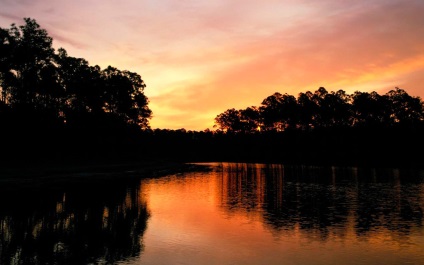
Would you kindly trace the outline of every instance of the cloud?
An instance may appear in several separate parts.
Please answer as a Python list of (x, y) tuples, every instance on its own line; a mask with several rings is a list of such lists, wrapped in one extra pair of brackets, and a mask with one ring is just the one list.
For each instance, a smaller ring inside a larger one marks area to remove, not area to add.
[(65, 36), (54, 31), (53, 32), (49, 32), (49, 34), (53, 39), (56, 42), (61, 44), (57, 46), (64, 47), (68, 47), (70, 46), (80, 50), (89, 48), (89, 45), (83, 42), (81, 42)]
[[(0, 12), (0, 17), (7, 19), (8, 20), (15, 21), (17, 22), (12, 22), (13, 23), (17, 23), (19, 21), (20, 21), (24, 18), (20, 17), (17, 17), (19, 16), (9, 14), (2, 12)], [(5, 26), (2, 27), (5, 28)]]
[[(267, 36), (249, 42), (231, 43), (216, 54), (216, 58), (226, 60), (228, 66), (221, 69), (211, 69), (205, 75), (210, 78), (209, 83), (187, 84), (185, 88), (178, 87), (152, 99), (159, 106), (167, 106), (169, 110), (179, 110), (190, 109), (192, 113), (201, 113), (208, 110), (221, 108), (218, 114), (228, 108), (243, 108), (253, 105), (259, 105), (263, 98), (277, 91), (296, 95), (307, 90), (313, 91), (320, 86), (324, 86), (331, 90), (343, 89), (352, 92), (356, 90), (381, 91), (388, 90), (401, 83), (401, 79), (417, 69), (422, 69), (422, 63), (424, 34), (417, 34), (416, 25), (424, 25), (424, 19), (421, 15), (423, 9), (420, 3), (405, 6), (396, 2), (384, 5), (372, 6), (358, 6), (348, 12), (337, 12), (329, 16), (316, 19), (306, 18), (290, 28), (286, 28)], [(198, 54), (184, 58), (188, 64), (201, 62)], [(171, 65), (179, 62), (171, 57), (168, 61)], [(246, 60), (234, 60), (234, 58), (246, 58)]]

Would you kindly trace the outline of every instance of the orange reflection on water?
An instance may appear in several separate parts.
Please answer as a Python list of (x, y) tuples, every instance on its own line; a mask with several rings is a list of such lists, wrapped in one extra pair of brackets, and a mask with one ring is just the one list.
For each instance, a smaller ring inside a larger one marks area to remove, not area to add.
[(399, 264), (409, 262), (418, 264), (424, 260), (423, 252), (423, 183), (408, 185), (401, 182), (398, 172), (388, 174), (374, 171), (366, 172), (356, 169), (294, 167), (279, 165), (245, 164), (231, 164), (214, 164), (215, 168), (212, 172), (194, 173), (142, 181), (142, 189), (151, 213), (146, 232), (143, 238), (146, 248), (138, 264), (168, 264), (181, 262), (188, 264), (328, 264)]

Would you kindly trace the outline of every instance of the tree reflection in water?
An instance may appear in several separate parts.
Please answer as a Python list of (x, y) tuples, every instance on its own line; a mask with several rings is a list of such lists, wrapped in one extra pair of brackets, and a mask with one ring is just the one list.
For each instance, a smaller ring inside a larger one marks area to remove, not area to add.
[(139, 256), (143, 250), (142, 237), (145, 230), (149, 213), (144, 199), (140, 197), (139, 185), (131, 185), (120, 180), (100, 183), (95, 183), (80, 185), (70, 185), (66, 187), (45, 189), (35, 191), (29, 188), (17, 193), (13, 190), (1, 191), (0, 200), (0, 264), (70, 264), (105, 263), (109, 264)]
[(331, 234), (344, 237), (347, 230), (353, 229), (357, 235), (381, 229), (386, 229), (394, 233), (406, 235), (413, 229), (423, 227), (423, 177), (414, 172), (384, 169), (365, 169), (338, 167), (285, 166), (277, 164), (235, 164), (222, 164), (221, 182), (222, 198), (221, 205), (229, 212), (243, 210), (248, 212), (255, 211), (260, 212), (264, 223), (274, 233), (284, 230), (300, 229), (310, 235), (318, 236), (319, 240), (326, 240)]

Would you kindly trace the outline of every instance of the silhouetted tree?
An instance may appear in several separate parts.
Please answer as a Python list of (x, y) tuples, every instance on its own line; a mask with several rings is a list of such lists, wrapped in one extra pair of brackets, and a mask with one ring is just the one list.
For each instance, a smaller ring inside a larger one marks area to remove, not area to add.
[(240, 118), (240, 111), (233, 108), (229, 109), (223, 113), (218, 115), (215, 119), (215, 123), (219, 126), (219, 129), (225, 132), (239, 132), (241, 131), (243, 126), (242, 126)]
[[(8, 101), (13, 107), (20, 108), (36, 108), (46, 106), (42, 103), (48, 98), (47, 90), (42, 86), (46, 84), (53, 83), (55, 75), (53, 62), (54, 50), (52, 47), (52, 38), (48, 36), (46, 31), (39, 26), (33, 19), (25, 18), (26, 25), (18, 27), (13, 24), (8, 31), (8, 35), (3, 44), (8, 51), (2, 61), (4, 62), (2, 69), (2, 86), (8, 95)], [(53, 71), (49, 76), (47, 73)], [(2, 30), (3, 34), (6, 30)]]
[(54, 119), (60, 122), (72, 122), (89, 117), (96, 119), (102, 117), (103, 121), (112, 120), (119, 120), (125, 123), (138, 126), (142, 129), (148, 128), (152, 112), (148, 107), (149, 102), (144, 93), (145, 84), (140, 75), (129, 71), (123, 71), (110, 66), (103, 70), (98, 66), (90, 66), (85, 59), (69, 57), (67, 53), (62, 47), (56, 54), (52, 46), (52, 39), (33, 19), (25, 18), (25, 25), (17, 27), (14, 23), (9, 30), (0, 28), (1, 48), (0, 59), (1, 63), (0, 72), (1, 101), (16, 112), (22, 113), (21, 117), (36, 116), (40, 118)]
[(407, 94), (404, 90), (397, 88), (382, 96), (374, 92), (369, 93), (356, 91), (352, 96), (341, 90), (328, 92), (323, 86), (313, 92), (299, 93), (297, 100), (294, 96), (277, 92), (263, 100), (259, 108), (251, 107), (249, 111), (260, 110), (247, 118), (242, 110), (231, 109), (217, 116), (215, 123), (219, 130), (253, 132), (252, 128), (259, 126), (264, 131), (272, 131), (281, 132), (288, 129), (307, 130), (321, 128), (342, 128), (365, 127), (415, 127), (424, 122), (424, 102), (418, 97), (413, 97)]
[(105, 92), (104, 94), (105, 100), (103, 108), (107, 112), (112, 113), (120, 117), (128, 123), (138, 125), (142, 128), (148, 128), (148, 119), (151, 115), (151, 110), (147, 107), (148, 101), (147, 97), (143, 93), (145, 86), (146, 86), (140, 75), (127, 71), (122, 71), (110, 66), (101, 72), (105, 83)]
[(283, 95), (277, 92), (263, 100), (262, 105), (260, 108), (262, 116), (264, 129), (269, 130), (283, 131), (288, 128), (295, 128), (297, 121), (297, 106), (296, 97), (286, 94)]
[(409, 95), (402, 89), (396, 87), (395, 90), (391, 90), (385, 95), (387, 96), (391, 106), (390, 111), (390, 116), (391, 120), (394, 124), (398, 124), (402, 126), (413, 126), (420, 122), (422, 122), (424, 117), (424, 104), (419, 97), (412, 97)]
[(323, 104), (321, 108), (324, 114), (322, 122), (324, 126), (345, 127), (350, 126), (351, 122), (350, 104), (349, 103), (350, 96), (346, 94), (346, 92), (342, 90), (338, 90), (337, 92), (331, 92), (326, 94), (322, 102)]
[(351, 97), (352, 99), (352, 116), (353, 114), (352, 126), (359, 127), (373, 127), (387, 125), (389, 124), (390, 117), (390, 113), (389, 102), (386, 96), (382, 96), (375, 92), (368, 93), (356, 91)]
[(241, 124), (243, 132), (250, 133), (254, 133), (261, 129), (260, 128), (263, 122), (261, 119), (259, 109), (253, 106), (240, 111), (240, 116)]
[(318, 108), (319, 108), (317, 104), (313, 99), (313, 93), (309, 91), (306, 91), (308, 92), (298, 94), (298, 99), (297, 99), (299, 111), (299, 125), (301, 129), (306, 130), (316, 127), (317, 118), (318, 112)]
[(103, 95), (100, 68), (99, 66), (89, 66), (88, 62), (81, 58), (76, 58), (68, 56), (66, 49), (60, 48), (56, 57), (56, 60), (59, 66), (61, 81), (65, 89), (66, 93), (64, 110), (66, 117), (70, 120), (83, 114), (84, 113), (93, 113), (97, 114), (103, 111), (102, 108), (102, 101)]
[(145, 84), (140, 75), (133, 72), (120, 70), (111, 66), (102, 70), (98, 65), (92, 66), (83, 58), (75, 58), (68, 55), (65, 49), (61, 48), (56, 51), (52, 46), (52, 38), (32, 18), (25, 18), (22, 26), (11, 25), (9, 29), (0, 28), (0, 123), (2, 127), (0, 137), (8, 140), (5, 147), (19, 156), (40, 157), (56, 152), (71, 153), (71, 149), (80, 150), (84, 149), (103, 155), (107, 152), (114, 153), (119, 149), (128, 154), (128, 148), (136, 142), (142, 130), (149, 129), (149, 123), (152, 113), (148, 106), (149, 100), (144, 94)]
[(330, 127), (335, 126), (339, 123), (342, 123), (341, 118), (338, 113), (339, 109), (343, 109), (343, 103), (345, 103), (341, 96), (343, 96), (343, 92), (339, 92), (338, 94), (333, 92), (329, 93), (324, 87), (320, 87), (319, 89), (315, 91), (313, 96), (313, 100), (318, 107), (318, 111), (316, 117), (316, 125), (319, 127), (323, 127), (327, 128)]

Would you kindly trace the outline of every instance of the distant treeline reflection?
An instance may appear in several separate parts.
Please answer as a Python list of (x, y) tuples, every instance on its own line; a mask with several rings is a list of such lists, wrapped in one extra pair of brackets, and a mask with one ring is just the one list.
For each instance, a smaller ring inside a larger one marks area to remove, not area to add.
[(349, 94), (342, 90), (329, 92), (323, 86), (314, 92), (300, 93), (297, 98), (292, 95), (276, 93), (264, 99), (259, 107), (254, 106), (239, 110), (229, 109), (216, 117), (214, 130), (199, 131), (159, 129), (152, 130), (148, 122), (152, 117), (148, 99), (144, 93), (146, 85), (139, 74), (109, 66), (103, 69), (96, 65), (91, 67), (85, 59), (72, 57), (62, 48), (55, 51), (52, 38), (33, 19), (25, 18), (22, 26), (11, 25), (8, 29), (0, 27), (0, 137), (3, 141), (0, 162), (6, 165), (25, 162), (46, 163), (67, 161), (73, 163), (77, 160), (85, 162), (113, 162), (167, 159), (185, 161), (241, 161), (325, 164), (384, 164), (394, 166), (423, 166), (424, 105), (419, 97), (410, 96), (404, 89), (396, 88), (383, 95), (373, 92), (356, 92)]
[(261, 213), (264, 223), (274, 232), (284, 230), (292, 230), (297, 226), (300, 230), (315, 231), (320, 235), (321, 240), (338, 231), (341, 237), (351, 226), (357, 235), (362, 235), (383, 228), (395, 233), (406, 235), (413, 229), (422, 229), (424, 215), (422, 191), (423, 177), (406, 171), (369, 169), (365, 171), (360, 171), (356, 168), (317, 167), (249, 164), (224, 164), (221, 173), (221, 184), (222, 200), (221, 204), (229, 213), (243, 209), (247, 212), (257, 211)]
[(59, 191), (47, 189), (40, 190), (28, 189), (21, 189), (18, 193), (13, 191), (1, 190), (0, 195), (0, 264), (115, 264), (116, 262), (139, 256), (143, 250), (142, 239), (149, 215), (146, 203), (140, 196), (139, 187), (135, 186), (130, 188), (121, 181), (106, 185), (99, 183), (70, 188), (64, 188)]

